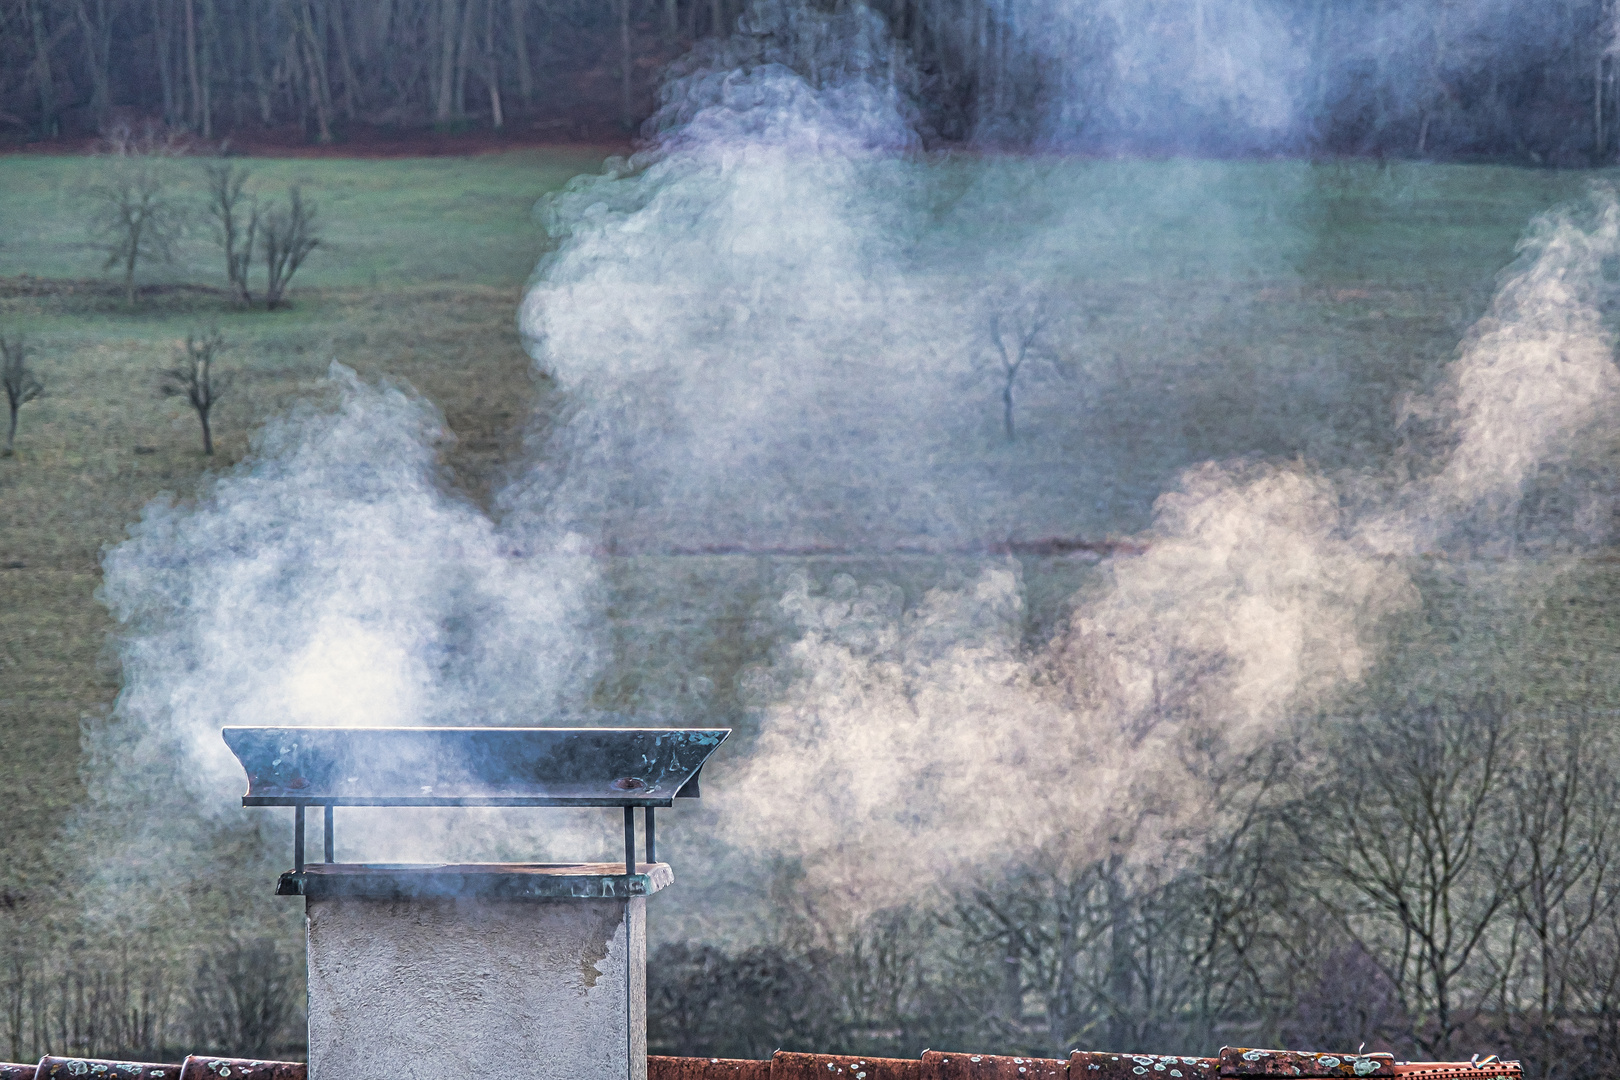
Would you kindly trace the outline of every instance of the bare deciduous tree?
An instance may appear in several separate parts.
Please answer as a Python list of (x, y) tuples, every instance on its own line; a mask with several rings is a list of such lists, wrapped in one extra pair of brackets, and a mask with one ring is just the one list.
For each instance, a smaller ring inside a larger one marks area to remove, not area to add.
[(271, 310), (281, 305), (288, 282), (307, 256), (319, 245), (320, 240), (314, 229), (314, 221), (317, 211), (315, 203), (303, 199), (300, 187), (294, 183), (289, 189), (286, 207), (274, 205), (263, 215), (261, 231), (266, 260), (266, 307)]
[(989, 316), (989, 336), (996, 354), (990, 365), (1000, 384), (1005, 438), (1010, 442), (1015, 438), (1014, 410), (1015, 392), (1020, 376), (1039, 366), (1046, 374), (1064, 375), (1067, 369), (1062, 359), (1044, 348), (1039, 340), (1053, 321), (1047, 299), (1039, 298), (996, 305)]
[(1337, 768), (1339, 790), (1322, 804), (1305, 845), (1325, 875), (1321, 900), (1337, 917), (1348, 934), (1378, 961), (1416, 1027), (1411, 1036), (1425, 1053), (1445, 1055), (1489, 990), (1481, 976), (1481, 954), (1499, 914), (1510, 908), (1517, 891), (1512, 872), (1524, 840), (1512, 827), (1507, 797), (1516, 726), (1502, 702), (1484, 696), (1462, 707), (1415, 707), (1363, 722), (1356, 735), (1361, 757)]
[(44, 385), (27, 363), (31, 349), (22, 334), (12, 338), (0, 334), (0, 382), (4, 385), (9, 407), (9, 423), (3, 456), (12, 456), (20, 406), (37, 398), (43, 393)]
[(1086, 970), (1107, 971), (1105, 955), (1118, 922), (1111, 900), (1108, 862), (1104, 859), (1077, 866), (1043, 860), (1047, 864), (1018, 867), (1003, 881), (981, 885), (957, 901), (954, 921), (968, 943), (1000, 954), (1000, 992), (993, 1024), (1008, 1037), (1026, 1036), (1025, 1000), (1032, 992), (1041, 998), (1045, 1044), (1053, 1048), (1073, 1043), (1082, 1033), (1105, 1025), (1112, 1010), (1105, 979), (1100, 990), (1084, 977)]
[(228, 161), (220, 161), (205, 165), (205, 175), (208, 187), (209, 211), (214, 220), (215, 236), (225, 255), (229, 283), (239, 303), (245, 306), (251, 304), (248, 277), (260, 225), (260, 218), (256, 195), (244, 189), (250, 175), (249, 171)]
[(175, 181), (174, 158), (184, 151), (177, 141), (150, 128), (138, 137), (125, 126), (109, 135), (99, 176), (87, 187), (92, 209), (92, 230), (106, 256), (105, 269), (123, 269), (125, 298), (132, 307), (135, 302), (135, 273), (140, 261), (169, 261), (185, 227), (186, 211)]
[(1616, 892), (1613, 837), (1620, 822), (1620, 805), (1612, 796), (1616, 784), (1608, 719), (1580, 715), (1534, 734), (1512, 778), (1512, 824), (1524, 847), (1516, 871), (1515, 921), (1505, 968), (1526, 1008), (1525, 1029), (1518, 1042), (1541, 1076), (1569, 1075), (1581, 1055), (1566, 1031), (1572, 1018), (1591, 1012), (1591, 1002), (1583, 1001), (1584, 959), (1590, 937), (1610, 920), (1620, 899)]
[(198, 416), (202, 430), (205, 454), (212, 455), (214, 450), (211, 429), (211, 411), (228, 388), (229, 377), (214, 370), (217, 357), (224, 347), (223, 337), (218, 329), (212, 328), (204, 332), (188, 334), (180, 361), (176, 366), (161, 373), (160, 390), (166, 396), (184, 396)]
[(190, 1009), (193, 1037), (199, 1045), (219, 1048), (255, 1056), (268, 1055), (277, 1049), (296, 1010), (295, 969), (280, 952), (274, 939), (256, 938), (244, 941), (231, 941), (201, 961), (190, 984)]

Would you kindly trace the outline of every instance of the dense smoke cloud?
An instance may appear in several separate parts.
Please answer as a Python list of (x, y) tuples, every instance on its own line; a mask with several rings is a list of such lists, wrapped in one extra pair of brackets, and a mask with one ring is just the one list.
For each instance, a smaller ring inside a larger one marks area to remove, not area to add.
[[(1235, 764), (1288, 736), (1296, 719), (1330, 704), (1379, 662), (1384, 622), (1418, 602), (1401, 560), (1472, 521), (1491, 531), (1539, 467), (1558, 463), (1586, 425), (1611, 409), (1612, 342), (1595, 306), (1604, 259), (1617, 253), (1612, 198), (1600, 195), (1593, 226), (1559, 214), (1536, 223), (1524, 257), (1437, 392), (1406, 407), (1436, 420), (1441, 465), (1408, 482), (1386, 461), (1336, 481), (1306, 465), (1197, 465), (1158, 501), (1143, 553), (1115, 556), (1051, 643), (1029, 650), (1016, 568), (988, 568), (969, 586), (935, 589), (910, 610), (896, 587), (838, 578), (823, 590), (801, 575), (779, 606), (797, 637), (751, 685), (764, 727), (745, 767), (718, 792), (729, 836), (760, 852), (799, 858), (818, 886), (867, 906), (895, 903), (919, 889), (1044, 848), (1077, 861), (1117, 856), (1140, 864), (1171, 861), (1178, 843), (1206, 833), (1213, 791)], [(953, 423), (949, 397), (937, 390), (979, 329), (960, 313), (1034, 286), (1027, 274), (1047, 238), (1026, 238), (975, 265), (1000, 271), (969, 286), (872, 240), (905, 238), (914, 196), (893, 180), (905, 167), (853, 133), (890, 130), (871, 115), (893, 83), (852, 95), (847, 82), (822, 87), (777, 65), (692, 77), (673, 88), (689, 124), (663, 135), (639, 176), (598, 180), (551, 206), (571, 227), (524, 308), (540, 364), (577, 394), (587, 447), (602, 452), (605, 430), (632, 437), (569, 476), (597, 497), (570, 506), (634, 505), (645, 531), (699, 537), (707, 525), (776, 545), (826, 542), (825, 507), (865, 541), (929, 534), (898, 500), (873, 513), (869, 493), (923, 490), (934, 521), (983, 524), (982, 509), (1006, 496), (945, 480), (892, 447), (934, 448)], [(852, 360), (865, 365), (864, 398), (841, 398)], [(831, 488), (843, 498), (811, 507), (804, 494)], [(635, 339), (607, 338), (602, 326), (634, 326)], [(789, 148), (828, 149), (800, 162)]]
[[(953, 321), (901, 273), (900, 248), (914, 212), (904, 192), (916, 166), (904, 156), (917, 144), (892, 86), (870, 81), (862, 47), (845, 48), (845, 35), (882, 37), (868, 12), (834, 19), (797, 16), (779, 47), (765, 31), (741, 68), (699, 69), (671, 82), (663, 115), (671, 124), (656, 146), (631, 163), (632, 174), (583, 181), (548, 206), (547, 219), (564, 242), (525, 301), (522, 321), (542, 368), (569, 394), (575, 411), (545, 454), (567, 472), (536, 475), (560, 518), (617, 546), (806, 545), (857, 542), (889, 544), (953, 531), (949, 504), (911, 483), (940, 443), (927, 429), (944, 389), (929, 354), (951, 349)], [(847, 64), (824, 71), (814, 45), (829, 34)], [(775, 60), (781, 52), (824, 77), (819, 87)], [(532, 485), (516, 501), (535, 502)]]
[[(570, 554), (565, 540), (502, 532), (467, 499), (451, 492), (437, 454), (449, 434), (435, 408), (402, 386), (371, 386), (334, 364), (321, 397), (266, 425), (246, 461), (209, 483), (194, 502), (155, 502), (106, 559), (103, 597), (122, 626), (118, 641), (124, 683), (113, 721), (90, 731), (93, 802), (82, 827), (102, 849), (104, 871), (116, 878), (147, 858), (167, 867), (162, 852), (186, 840), (205, 852), (221, 815), (228, 832), (240, 832), (242, 771), (219, 736), (226, 725), (391, 725), (520, 723), (558, 714), (576, 699), (593, 640), (580, 618), (594, 580), (590, 560)], [(419, 813), (407, 832), (367, 811), (348, 810), (343, 841), (366, 836), (392, 844), (367, 854), (434, 856), (444, 819)], [(94, 775), (113, 764), (136, 784), (108, 785)], [(486, 836), (462, 814), (458, 839)], [(498, 841), (497, 816), (485, 816)]]
[(449, 493), (437, 459), (437, 444), (449, 436), (433, 407), (402, 388), (368, 386), (342, 367), (333, 367), (330, 384), (338, 399), (332, 411), (305, 408), (266, 427), (246, 465), (214, 482), (195, 505), (154, 504), (106, 562), (105, 599), (131, 634), (122, 657), (126, 681), (119, 709), (128, 718), (157, 718), (185, 737), (194, 756), (229, 774), (238, 768), (218, 739), (221, 724), (378, 725), (510, 720), (552, 710), (565, 696), (585, 649), (576, 625), (589, 565), (581, 560), (512, 557), (514, 544), (470, 503)]
[(1291, 709), (1305, 708), (1367, 670), (1375, 657), (1378, 620), (1416, 599), (1402, 572), (1347, 542), (1329, 485), (1298, 470), (1256, 467), (1235, 474), (1209, 466), (1189, 474), (1181, 491), (1163, 498), (1152, 545), (1144, 555), (1114, 559), (1096, 596), (1081, 598), (1068, 631), (1034, 653), (1021, 646), (1020, 585), (1014, 568), (990, 568), (964, 589), (934, 589), (917, 609), (903, 612), (893, 591), (841, 581), (819, 596), (800, 583), (781, 602), (798, 621), (802, 637), (782, 653), (762, 735), (746, 768), (717, 795), (747, 842), (802, 858), (816, 883), (865, 907), (899, 903), (921, 889), (1015, 864), (1037, 850), (1069, 866), (1120, 857), (1135, 869), (1173, 864), (1176, 852), (1213, 827), (1212, 787), (1286, 731)]

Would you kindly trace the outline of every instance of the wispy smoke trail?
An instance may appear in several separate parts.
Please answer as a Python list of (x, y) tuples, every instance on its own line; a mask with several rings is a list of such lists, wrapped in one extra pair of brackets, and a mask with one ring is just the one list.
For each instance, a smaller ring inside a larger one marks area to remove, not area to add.
[[(556, 537), (577, 532), (605, 550), (962, 547), (1077, 517), (1078, 455), (1058, 438), (1008, 441), (962, 398), (994, 299), (1047, 289), (1049, 238), (989, 222), (946, 245), (929, 230), (953, 214), (949, 162), (923, 158), (902, 91), (910, 76), (862, 8), (827, 16), (759, 7), (738, 39), (694, 58), (671, 84), (652, 147), (601, 177), (581, 180), (545, 208), (559, 248), (542, 265), (521, 317), (537, 362), (564, 390), (568, 411), (536, 437), (531, 468), (500, 497), (503, 526), (447, 492), (435, 460), (440, 419), (412, 395), (334, 372), (335, 409), (305, 409), (267, 429), (250, 460), (188, 507), (157, 505), (107, 561), (106, 597), (122, 623), (126, 685), (107, 738), (144, 762), (196, 768), (184, 791), (222, 810), (241, 782), (216, 733), (221, 723), (493, 723), (559, 716), (578, 704), (596, 622), (590, 562)], [(1413, 480), (1380, 465), (1329, 478), (1303, 461), (1195, 464), (1158, 499), (1139, 554), (1113, 557), (1073, 601), (1060, 633), (1031, 645), (1018, 567), (987, 557), (967, 585), (938, 587), (909, 607), (899, 586), (797, 576), (771, 616), (789, 630), (746, 687), (761, 724), (748, 758), (710, 793), (724, 841), (751, 855), (797, 857), (817, 885), (870, 907), (1037, 848), (1059, 857), (1170, 865), (1209, 825), (1211, 794), (1233, 768), (1282, 739), (1297, 715), (1329, 704), (1379, 664), (1385, 622), (1417, 601), (1401, 559), (1467, 526), (1495, 530), (1542, 468), (1568, 458), (1582, 429), (1613, 413), (1615, 386), (1602, 271), (1620, 244), (1612, 198), (1602, 197), (1594, 221), (1549, 217), (1436, 394), (1408, 410), (1435, 428), (1406, 457)], [(1245, 81), (1244, 19), (1209, 22), (1203, 104), (1261, 127), (1278, 121), (1271, 89)], [(1044, 344), (1054, 364), (1082, 350), (1073, 327), (1059, 326)]]
[(1536, 470), (1568, 458), (1593, 424), (1616, 414), (1614, 335), (1599, 310), (1613, 289), (1604, 271), (1620, 254), (1620, 204), (1603, 192), (1587, 224), (1568, 211), (1538, 219), (1524, 244), (1524, 263), (1506, 276), (1488, 314), (1471, 332), (1439, 395), (1420, 405), (1443, 418), (1449, 452), (1431, 473), (1398, 489), (1389, 509), (1349, 515), (1334, 484), (1305, 467), (1193, 468), (1158, 504), (1144, 555), (1116, 557), (1099, 588), (1079, 596), (1067, 631), (1034, 653), (1019, 649), (1018, 589), (1013, 573), (996, 569), (960, 592), (937, 591), (915, 612), (903, 613), (890, 593), (845, 583), (818, 597), (799, 584), (782, 602), (799, 620), (802, 637), (780, 657), (762, 737), (743, 775), (720, 796), (737, 813), (749, 843), (799, 857), (834, 894), (868, 906), (892, 903), (920, 888), (1046, 848), (1069, 860), (1121, 856), (1129, 862), (1172, 863), (1177, 840), (1207, 834), (1213, 790), (1224, 765), (1267, 746), (1370, 671), (1380, 657), (1383, 623), (1418, 600), (1400, 559), (1470, 523), (1498, 532)]
[[(1284, 145), (1298, 137), (1309, 56), (1277, 5), (1258, 0), (1148, 0), (1097, 0), (1077, 3), (1046, 0), (1006, 0), (989, 5), (1019, 38), (1018, 62), (1061, 71), (1040, 103), (1038, 140), (1047, 146), (1249, 151)], [(992, 103), (980, 125), (990, 135), (1003, 120)]]
[(1598, 421), (1612, 418), (1620, 393), (1620, 373), (1614, 364), (1615, 334), (1603, 313), (1617, 294), (1611, 264), (1620, 252), (1620, 205), (1611, 191), (1599, 191), (1590, 210), (1554, 212), (1537, 219), (1519, 246), (1521, 261), (1506, 274), (1485, 317), (1471, 330), (1439, 393), (1409, 402), (1405, 411), (1413, 419), (1443, 422), (1453, 444), (1441, 470), (1408, 488), (1400, 512), (1369, 527), (1369, 533), (1383, 544), (1431, 546), (1448, 540), (1447, 532), (1460, 524), (1472, 524), (1475, 534), (1501, 536), (1526, 487), (1543, 467), (1561, 465), (1578, 456), (1582, 439)]

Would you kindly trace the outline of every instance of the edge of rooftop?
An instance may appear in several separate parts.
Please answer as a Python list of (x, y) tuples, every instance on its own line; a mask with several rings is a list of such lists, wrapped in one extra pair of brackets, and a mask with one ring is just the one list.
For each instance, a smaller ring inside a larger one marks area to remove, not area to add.
[[(1344, 1053), (1225, 1047), (1214, 1057), (1077, 1050), (1062, 1059), (930, 1050), (913, 1059), (777, 1051), (769, 1060), (648, 1055), (647, 1080), (1209, 1080), (1280, 1077), (1302, 1080), (1375, 1080), (1381, 1076), (1419, 1080), (1522, 1080), (1521, 1063), (1490, 1055), (1460, 1062), (1404, 1062), (1387, 1053)], [(0, 1062), (0, 1080), (308, 1080), (306, 1063), (263, 1059), (189, 1055), (179, 1064), (47, 1056), (35, 1064)]]

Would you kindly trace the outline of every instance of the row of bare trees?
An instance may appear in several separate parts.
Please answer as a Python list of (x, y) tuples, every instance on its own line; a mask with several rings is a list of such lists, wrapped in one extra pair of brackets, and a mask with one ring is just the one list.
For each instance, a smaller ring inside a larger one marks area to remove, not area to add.
[[(1124, 6), (1093, 0), (873, 0), (919, 74), (915, 89), (928, 131), (940, 139), (1046, 137), (1217, 150), (1255, 148), (1232, 110), (1245, 108), (1244, 86), (1223, 97), (1198, 72), (1236, 72), (1244, 83), (1298, 69), (1284, 89), (1298, 115), (1267, 136), (1277, 148), (1581, 162), (1612, 159), (1618, 140), (1614, 0), (1456, 5), (1450, 0), (1244, 0), (1243, 4), (1150, 0)], [(650, 112), (658, 69), (701, 36), (732, 32), (745, 8), (744, 0), (8, 0), (0, 6), (0, 121), (21, 138), (101, 131), (120, 113), (134, 112), (211, 139), (229, 131), (300, 124), (309, 140), (332, 141), (353, 123), (507, 126), (515, 116), (566, 130), (578, 122), (635, 123)], [(1122, 70), (1156, 64), (1163, 72), (1119, 109)], [(1249, 31), (1251, 11), (1279, 30), (1263, 41)], [(1133, 57), (1132, 66), (1113, 63), (1121, 47)]]
[[(618, 44), (629, 50), (630, 21), (649, 14), (629, 0), (365, 0), (13, 0), (0, 10), (0, 96), (10, 120), (46, 135), (103, 128), (120, 109), (132, 109), (210, 139), (235, 128), (300, 123), (312, 140), (331, 141), (341, 125), (356, 121), (388, 124), (427, 119), (450, 124), (478, 114), (501, 127), (511, 110), (531, 110), (564, 88), (566, 76), (595, 66), (599, 49)], [(739, 13), (737, 0), (661, 0), (660, 16), (687, 38)], [(628, 53), (605, 86), (626, 88), (637, 59)]]
[[(158, 390), (162, 396), (183, 398), (198, 418), (202, 433), (204, 454), (214, 454), (212, 410), (225, 395), (232, 381), (230, 373), (219, 371), (219, 357), (226, 347), (224, 336), (216, 326), (187, 334), (174, 365), (158, 371)], [(13, 456), (21, 406), (42, 397), (45, 387), (33, 361), (38, 351), (25, 335), (0, 333), (0, 385), (4, 388), (9, 408), (9, 420), (2, 457)]]
[(253, 303), (250, 279), (256, 253), (263, 260), (265, 308), (282, 306), (289, 280), (321, 242), (315, 225), (317, 208), (296, 183), (289, 186), (285, 203), (272, 200), (261, 205), (259, 193), (250, 186), (251, 171), (227, 159), (207, 159), (201, 164), (199, 181), (206, 195), (200, 208), (188, 189), (184, 142), (151, 126), (138, 135), (124, 125), (109, 135), (95, 174), (86, 191), (93, 233), (106, 257), (104, 268), (120, 272), (127, 305), (136, 305), (136, 270), (143, 264), (169, 262), (198, 217), (205, 213), (225, 260), (226, 278), (235, 301), (245, 307)]
[(0, 959), (0, 1050), (10, 1062), (36, 1060), (41, 1046), (68, 1055), (154, 1061), (178, 1060), (183, 1054), (214, 1052), (258, 1057), (297, 1053), (304, 1041), (300, 1029), (301, 967), (273, 939), (261, 937), (231, 939), (186, 956), (172, 956), (163, 950), (130, 946), (93, 947), (87, 942), (52, 942), (32, 937), (13, 936)]
[(949, 905), (881, 912), (839, 932), (813, 916), (773, 944), (737, 953), (694, 945), (668, 946), (654, 965), (651, 1037), (665, 1052), (759, 1056), (779, 1047), (913, 1055), (926, 1046), (1062, 1056), (1075, 1047), (1204, 1054), (1225, 1043), (1355, 1050), (1361, 1044), (1433, 1060), (1493, 1052), (1522, 1057), (1535, 1077), (1609, 1077), (1620, 1067), (1620, 748), (1612, 715), (1525, 716), (1490, 698), (1440, 705), (1406, 705), (1334, 722), (1336, 736), (1304, 753), (1275, 749), (1246, 764), (1231, 786), (1231, 805), (1210, 811), (1227, 826), (1202, 839), (1197, 858), (1173, 868), (1135, 866), (1122, 854), (1074, 863), (1058, 851), (1033, 852), (1014, 869), (961, 888)]
[[(742, 948), (695, 941), (661, 946), (649, 966), (649, 1039), (653, 1052), (763, 1058), (777, 1048), (913, 1056), (927, 1047), (1059, 1057), (1076, 1048), (1207, 1054), (1221, 1044), (1390, 1049), (1403, 1056), (1448, 1060), (1495, 1052), (1524, 1059), (1529, 1077), (1600, 1080), (1620, 1071), (1620, 740), (1612, 712), (1528, 712), (1493, 697), (1422, 704), (1406, 702), (1314, 722), (1303, 734), (1229, 765), (1199, 819), (1208, 825), (1172, 858), (1120, 850), (1097, 857), (1051, 846), (961, 881), (947, 896), (856, 916), (787, 863), (777, 865), (765, 942)], [(10, 932), (0, 970), (0, 1034), (13, 1061), (48, 1051), (158, 1059), (191, 1048), (241, 1053), (296, 1052), (296, 992), (302, 969), (295, 940), (248, 935), (201, 956), (190, 939), (174, 949), (54, 941), (23, 920), (0, 921)]]

